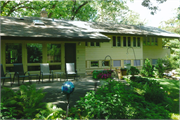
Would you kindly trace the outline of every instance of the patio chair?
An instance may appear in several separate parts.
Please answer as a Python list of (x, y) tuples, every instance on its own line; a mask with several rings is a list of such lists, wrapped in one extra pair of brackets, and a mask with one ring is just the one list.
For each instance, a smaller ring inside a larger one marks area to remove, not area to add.
[(73, 75), (74, 77), (74, 81), (75, 79), (75, 77), (81, 77), (77, 74), (77, 70), (75, 70), (75, 67), (74, 63), (66, 63), (66, 77), (68, 82), (68, 75)]
[(36, 76), (36, 80), (38, 77), (40, 83), (40, 75), (38, 74), (30, 74), (30, 72), (28, 72), (28, 74), (30, 78), (31, 81), (32, 76)]
[(42, 63), (44, 64), (40, 64), (40, 75), (42, 78), (42, 83), (43, 81), (43, 76), (47, 76), (48, 74), (49, 78), (49, 82), (50, 80), (50, 76), (52, 76), (52, 83), (54, 78), (53, 74), (53, 70), (50, 71), (49, 67), (49, 63)]
[(18, 80), (18, 86), (19, 84), (20, 86), (19, 81), (20, 83), (19, 78), (23, 78), (23, 84), (24, 82), (24, 78), (28, 78), (27, 77), (29, 78), (29, 82), (30, 82), (30, 78), (29, 75), (26, 75), (27, 72), (24, 72), (23, 65), (22, 63), (16, 63), (12, 64), (14, 65), (14, 71), (15, 73), (13, 78), (13, 82), (14, 84), (14, 80), (17, 76)]
[[(10, 79), (11, 85), (12, 86), (11, 73), (9, 72), (8, 71), (5, 75), (4, 72), (3, 65), (1, 63), (1, 80), (3, 80), (3, 85), (4, 87), (4, 83), (5, 79)], [(7, 73), (11, 76), (10, 77), (6, 77)]]

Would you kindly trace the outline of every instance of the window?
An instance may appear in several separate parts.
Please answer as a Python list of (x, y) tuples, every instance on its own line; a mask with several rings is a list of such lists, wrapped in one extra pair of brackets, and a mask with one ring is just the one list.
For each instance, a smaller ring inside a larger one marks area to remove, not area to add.
[(126, 66), (128, 64), (132, 65), (131, 64), (131, 60), (124, 60), (124, 66)]
[(155, 38), (155, 44), (157, 47), (158, 43), (157, 38)]
[(28, 71), (40, 71), (40, 66), (28, 66)]
[(47, 44), (47, 62), (50, 63), (57, 62), (61, 62), (61, 44)]
[(144, 37), (143, 44), (144, 45), (146, 45), (146, 37)]
[(44, 22), (41, 20), (33, 20), (34, 25), (44, 25)]
[(48, 65), (50, 66), (50, 70), (61, 70), (61, 65)]
[(133, 47), (136, 47), (136, 37), (133, 37)]
[(121, 66), (121, 60), (114, 60), (113, 62), (113, 66), (116, 67)]
[(151, 41), (151, 45), (155, 45), (154, 42), (154, 38), (152, 36)]
[(100, 43), (98, 42), (96, 42), (96, 46), (100, 46)]
[(28, 63), (42, 63), (42, 44), (36, 43), (28, 43), (27, 46), (27, 59)]
[(156, 65), (157, 63), (157, 59), (152, 59), (152, 65)]
[(147, 41), (147, 45), (150, 45), (150, 38), (148, 37)]
[(7, 64), (16, 63), (22, 63), (22, 44), (18, 43), (7, 43), (5, 44), (6, 54), (6, 62)]
[(88, 46), (88, 42), (85, 42), (85, 46)]
[(117, 47), (116, 46), (120, 47), (121, 45), (121, 37), (119, 35), (116, 40), (116, 36), (113, 36), (113, 47)]
[(121, 46), (121, 37), (117, 37), (117, 46)]
[(102, 66), (110, 66), (110, 61), (102, 61)]
[(132, 46), (131, 45), (131, 37), (128, 37), (128, 47)]
[(98, 61), (91, 61), (91, 67), (98, 67), (99, 65)]
[(137, 40), (137, 46), (140, 47), (140, 37), (138, 37)]
[(134, 60), (134, 66), (140, 66), (140, 60)]
[(123, 45), (125, 48), (126, 44), (126, 37), (123, 37)]
[(146, 45), (151, 46), (149, 45), (153, 46), (157, 46), (158, 44), (157, 38), (155, 37), (148, 37), (146, 42), (146, 38), (145, 40), (144, 38), (143, 45)]
[(117, 37), (113, 36), (113, 46), (116, 46), (116, 38)]
[(6, 67), (6, 72), (14, 72), (14, 67)]
[(100, 42), (90, 42), (90, 46), (98, 46), (99, 47), (100, 46)]
[(95, 46), (94, 42), (91, 42), (91, 46)]

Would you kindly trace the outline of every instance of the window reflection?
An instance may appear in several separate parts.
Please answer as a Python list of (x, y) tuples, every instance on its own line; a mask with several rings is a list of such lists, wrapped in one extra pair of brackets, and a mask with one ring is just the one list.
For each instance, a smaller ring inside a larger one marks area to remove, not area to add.
[(47, 44), (47, 61), (48, 63), (57, 62), (61, 62), (61, 44)]
[(102, 66), (110, 66), (110, 61), (102, 61)]
[(28, 63), (42, 63), (42, 44), (36, 43), (28, 43), (27, 46), (27, 59)]
[(22, 63), (22, 44), (18, 43), (6, 43), (5, 47), (6, 49), (6, 63)]
[(98, 67), (99, 66), (98, 61), (91, 61), (91, 67)]

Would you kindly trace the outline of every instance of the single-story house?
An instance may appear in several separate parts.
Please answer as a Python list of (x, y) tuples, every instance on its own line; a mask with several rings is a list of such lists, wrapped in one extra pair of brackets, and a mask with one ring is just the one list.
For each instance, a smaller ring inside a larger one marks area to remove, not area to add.
[(158, 58), (162, 58), (166, 55), (170, 54), (170, 50), (162, 47), (162, 38), (175, 38), (179, 39), (180, 35), (179, 35), (162, 30), (158, 28), (141, 26), (130, 25), (126, 25), (110, 23), (100, 23), (92, 22), (76, 21), (62, 20), (49, 18), (39, 17), (25, 17), (21, 18), (1, 16), (1, 30), (0, 34), (1, 38), (1, 62), (4, 67), (4, 71), (9, 72), (13, 72), (13, 63), (23, 63), (24, 69), (25, 71), (29, 71), (32, 73), (36, 73), (40, 71), (40, 63), (50, 63), (50, 69), (55, 71), (65, 72), (65, 63), (75, 63), (76, 68), (79, 74), (83, 74), (88, 73), (94, 70), (110, 69), (110, 66), (113, 70), (117, 67), (123, 68), (128, 64), (135, 66), (140, 69), (143, 65), (144, 59), (149, 58), (154, 65)]

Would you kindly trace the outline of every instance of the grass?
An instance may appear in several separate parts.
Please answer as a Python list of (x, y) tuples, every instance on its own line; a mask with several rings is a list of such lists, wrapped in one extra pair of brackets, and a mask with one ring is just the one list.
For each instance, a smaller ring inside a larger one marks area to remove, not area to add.
[(180, 116), (179, 105), (179, 97), (180, 85), (180, 81), (178, 80), (173, 80), (165, 78), (148, 78), (150, 79), (154, 79), (158, 81), (163, 87), (163, 89), (165, 89), (169, 95), (170, 97), (173, 101), (172, 105), (173, 104), (171, 116), (172, 119), (176, 119), (180, 120)]

